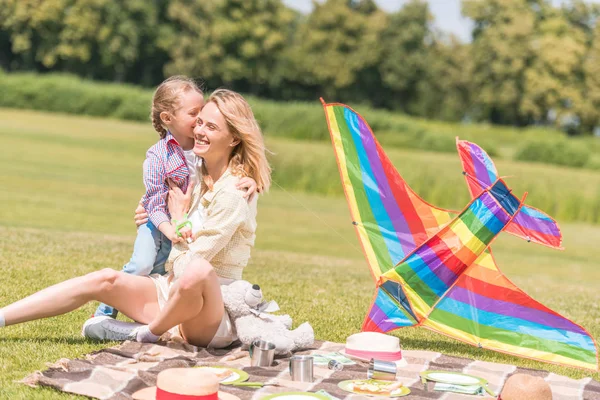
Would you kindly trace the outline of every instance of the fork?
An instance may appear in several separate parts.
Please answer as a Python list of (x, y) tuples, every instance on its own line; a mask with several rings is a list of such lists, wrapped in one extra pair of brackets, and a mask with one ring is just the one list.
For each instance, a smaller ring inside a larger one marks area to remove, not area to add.
[(276, 381), (272, 382), (241, 382), (230, 384), (233, 386), (250, 387), (254, 387), (275, 386), (280, 386), (280, 384)]

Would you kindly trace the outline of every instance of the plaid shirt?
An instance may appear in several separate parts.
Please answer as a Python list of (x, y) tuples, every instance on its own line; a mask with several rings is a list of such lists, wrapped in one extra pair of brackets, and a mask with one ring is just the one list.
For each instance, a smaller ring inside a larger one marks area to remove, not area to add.
[(187, 188), (189, 180), (189, 174), (182, 148), (172, 134), (169, 131), (166, 136), (158, 142), (147, 151), (146, 158), (143, 165), (143, 179), (146, 191), (141, 201), (148, 214), (150, 222), (157, 227), (162, 223), (166, 221), (170, 221), (170, 217), (166, 203), (166, 199), (169, 188), (166, 178), (170, 178), (185, 192)]

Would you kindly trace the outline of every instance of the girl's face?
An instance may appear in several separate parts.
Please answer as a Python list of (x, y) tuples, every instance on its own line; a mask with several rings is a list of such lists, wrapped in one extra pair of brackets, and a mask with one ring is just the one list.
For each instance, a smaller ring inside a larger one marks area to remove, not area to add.
[(194, 129), (196, 125), (196, 121), (201, 110), (204, 105), (204, 99), (201, 94), (194, 90), (190, 90), (183, 93), (181, 96), (178, 108), (172, 113), (169, 123), (166, 124), (169, 129), (175, 136), (179, 136), (193, 138), (194, 134)]
[(215, 103), (209, 102), (200, 112), (194, 132), (195, 144), (193, 150), (196, 155), (205, 159), (218, 159), (223, 158), (228, 160), (231, 153), (239, 141), (235, 139), (231, 133), (224, 117), (219, 110)]

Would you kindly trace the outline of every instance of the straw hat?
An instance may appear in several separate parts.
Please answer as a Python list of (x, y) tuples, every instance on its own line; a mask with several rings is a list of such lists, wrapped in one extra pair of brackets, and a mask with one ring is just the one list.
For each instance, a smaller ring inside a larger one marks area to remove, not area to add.
[(515, 374), (508, 378), (498, 398), (502, 400), (552, 400), (552, 392), (548, 383), (541, 378), (519, 373), (520, 374)]
[(339, 352), (350, 358), (368, 362), (372, 358), (378, 360), (394, 362), (400, 367), (408, 365), (402, 356), (399, 338), (381, 333), (373, 332), (361, 332), (347, 337), (345, 348)]
[[(157, 400), (173, 398), (173, 395), (196, 396), (202, 396), (202, 400), (241, 400), (237, 396), (227, 393), (219, 391), (219, 380), (215, 374), (204, 369), (188, 368), (171, 368), (160, 372), (157, 377), (157, 385), (137, 391), (132, 396), (134, 400)], [(212, 399), (207, 396), (213, 396)]]

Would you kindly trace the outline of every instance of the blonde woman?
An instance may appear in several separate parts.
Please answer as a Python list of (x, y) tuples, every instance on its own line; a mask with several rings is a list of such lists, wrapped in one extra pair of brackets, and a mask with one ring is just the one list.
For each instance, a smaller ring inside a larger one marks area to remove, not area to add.
[(199, 346), (222, 347), (229, 345), (235, 336), (223, 305), (220, 286), (242, 277), (242, 272), (250, 257), (250, 250), (254, 243), (256, 224), (256, 196), (250, 203), (244, 197), (245, 191), (235, 188), (239, 178), (247, 176), (254, 179), (260, 192), (267, 191), (270, 185), (270, 168), (267, 161), (262, 135), (248, 103), (237, 93), (227, 90), (217, 90), (211, 96), (199, 115), (198, 123), (194, 130), (194, 153), (203, 159), (202, 181), (185, 195), (175, 186), (169, 193), (169, 212), (174, 219), (182, 220), (186, 212), (198, 222), (193, 224), (193, 243), (175, 245), (167, 262), (168, 276), (141, 277), (106, 269), (60, 283), (0, 309), (0, 326), (11, 325), (70, 312), (93, 300), (100, 301), (116, 308), (139, 323), (129, 323), (105, 317), (90, 318), (84, 325), (83, 334), (91, 338), (153, 342), (168, 331), (178, 334), (191, 344)]

